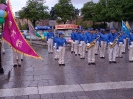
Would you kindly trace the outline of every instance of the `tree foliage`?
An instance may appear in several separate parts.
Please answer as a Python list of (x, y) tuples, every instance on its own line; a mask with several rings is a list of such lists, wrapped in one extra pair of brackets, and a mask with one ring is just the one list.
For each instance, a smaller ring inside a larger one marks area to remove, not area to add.
[(47, 11), (48, 9), (48, 7), (43, 5), (44, 4), (39, 3), (35, 0), (28, 0), (25, 7), (24, 7), (19, 11), (19, 15), (21, 19), (25, 18), (29, 19), (32, 23), (33, 21), (33, 23), (35, 27), (35, 22), (39, 20), (46, 19), (50, 18), (49, 17), (49, 12)]
[(6, 0), (0, 0), (0, 4), (6, 4)]
[(62, 19), (60, 21), (65, 23), (63, 24), (65, 24), (67, 20), (71, 20), (74, 19), (75, 16), (76, 18), (75, 9), (70, 0), (59, 0), (59, 4), (58, 2), (54, 7), (55, 12), (54, 17), (56, 18), (60, 17)]
[[(132, 22), (133, 18), (132, 19), (133, 15), (133, 0), (99, 0), (99, 2), (95, 4), (94, 2), (93, 4), (93, 1), (85, 3), (81, 11), (82, 11), (82, 13), (84, 20), (90, 20), (100, 22), (110, 22), (112, 21), (119, 22), (123, 20), (131, 20)], [(91, 14), (94, 13), (93, 15)]]
[(83, 20), (93, 20), (93, 17), (95, 13), (95, 8), (96, 4), (94, 3), (92, 2), (94, 1), (92, 1), (85, 3), (84, 6), (81, 10), (83, 16)]

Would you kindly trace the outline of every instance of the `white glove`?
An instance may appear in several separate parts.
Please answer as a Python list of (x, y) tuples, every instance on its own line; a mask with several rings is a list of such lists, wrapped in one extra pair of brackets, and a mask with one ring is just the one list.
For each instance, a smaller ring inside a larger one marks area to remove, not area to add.
[(64, 42), (63, 46), (66, 46)]
[(54, 45), (53, 48), (56, 48)]
[(89, 44), (91, 43), (87, 43), (87, 46), (91, 45)]
[(133, 46), (131, 45), (130, 45), (131, 49)]
[(80, 47), (83, 45), (79, 44)]
[(111, 45), (114, 43), (110, 42)]
[(59, 50), (56, 51), (59, 52)]

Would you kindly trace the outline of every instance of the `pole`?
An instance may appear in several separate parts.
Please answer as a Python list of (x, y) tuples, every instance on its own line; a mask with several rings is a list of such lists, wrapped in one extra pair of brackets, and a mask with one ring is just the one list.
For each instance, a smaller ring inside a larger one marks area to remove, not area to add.
[[(2, 67), (2, 63), (1, 54), (2, 42), (1, 37), (2, 39), (2, 32), (1, 30), (1, 34), (0, 43), (0, 74), (3, 74), (4, 73), (4, 69)], [(2, 31), (3, 29), (3, 23), (2, 25)]]

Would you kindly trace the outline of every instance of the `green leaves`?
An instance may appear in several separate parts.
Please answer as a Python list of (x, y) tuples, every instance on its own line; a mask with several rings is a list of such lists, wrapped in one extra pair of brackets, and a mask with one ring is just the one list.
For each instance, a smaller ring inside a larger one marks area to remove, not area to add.
[(6, 4), (6, 0), (0, 0), (0, 4)]
[[(91, 1), (92, 2), (89, 2), (85, 3), (82, 9), (81, 9), (84, 21), (85, 20), (90, 20), (100, 22), (107, 22), (114, 21), (118, 22), (122, 20), (133, 20), (132, 15), (133, 17), (133, 0), (98, 0), (100, 1), (96, 4)], [(94, 13), (93, 15), (91, 14)]]
[(62, 22), (66, 23), (67, 20), (72, 20), (74, 16), (75, 17), (76, 17), (75, 13), (75, 9), (72, 4), (70, 0), (59, 0), (59, 4), (58, 2), (54, 7), (55, 11), (55, 15), (54, 16), (55, 18), (60, 17), (61, 18), (60, 22)]
[[(32, 21), (32, 22), (36, 22), (37, 20), (48, 19), (50, 16), (48, 10), (47, 12), (48, 8), (49, 7), (42, 5), (44, 4), (39, 3), (35, 0), (28, 0), (25, 7), (21, 8), (23, 9), (19, 11), (19, 15), (21, 19), (26, 18)], [(35, 23), (34, 24), (35, 26)]]

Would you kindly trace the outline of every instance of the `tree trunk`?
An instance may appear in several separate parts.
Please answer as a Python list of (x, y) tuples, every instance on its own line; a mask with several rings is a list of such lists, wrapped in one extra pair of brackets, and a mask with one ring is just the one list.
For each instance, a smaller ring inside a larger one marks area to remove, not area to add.
[(66, 21), (64, 21), (64, 24), (66, 24)]
[(35, 24), (36, 20), (33, 20), (33, 25), (35, 28)]

